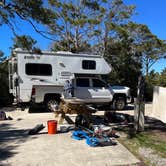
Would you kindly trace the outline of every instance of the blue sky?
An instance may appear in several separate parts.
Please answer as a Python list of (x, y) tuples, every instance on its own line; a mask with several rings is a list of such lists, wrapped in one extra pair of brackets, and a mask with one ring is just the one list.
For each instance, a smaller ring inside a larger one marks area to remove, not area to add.
[[(128, 4), (132, 4), (136, 5), (136, 11), (138, 14), (133, 17), (133, 19), (135, 22), (148, 25), (148, 26), (152, 33), (156, 35), (161, 39), (166, 40), (166, 0), (130, 0), (126, 0), (124, 1)], [(166, 67), (166, 59), (162, 60), (161, 60), (154, 64), (151, 69), (153, 69), (160, 72), (160, 71)]]
[[(136, 6), (136, 11), (138, 14), (133, 17), (133, 20), (138, 23), (146, 24), (154, 34), (158, 36), (161, 40), (162, 39), (166, 40), (166, 9), (165, 11), (166, 5), (166, 0), (123, 0), (128, 4), (135, 4)], [(34, 31), (32, 27), (29, 24), (25, 23), (19, 22), (18, 28), (18, 32), (20, 35), (27, 34), (25, 35), (30, 35), (35, 39), (38, 41), (37, 46), (41, 48), (43, 50), (48, 50), (51, 43), (51, 41), (44, 38)], [(7, 26), (4, 25), (0, 27), (0, 36), (1, 40), (0, 45), (0, 49), (4, 52), (6, 56), (10, 56), (10, 46), (11, 48), (13, 42), (12, 41), (13, 35), (11, 31)], [(156, 69), (154, 70), (159, 71), (166, 67), (166, 60), (161, 60), (154, 65), (153, 65), (152, 69)]]

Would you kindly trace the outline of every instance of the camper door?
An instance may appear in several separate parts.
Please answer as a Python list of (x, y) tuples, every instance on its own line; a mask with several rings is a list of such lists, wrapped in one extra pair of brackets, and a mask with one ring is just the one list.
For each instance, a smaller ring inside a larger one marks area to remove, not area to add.
[(17, 62), (15, 58), (12, 58), (9, 62), (8, 66), (9, 78), (9, 92), (11, 93), (16, 97), (18, 94), (18, 82), (17, 67)]

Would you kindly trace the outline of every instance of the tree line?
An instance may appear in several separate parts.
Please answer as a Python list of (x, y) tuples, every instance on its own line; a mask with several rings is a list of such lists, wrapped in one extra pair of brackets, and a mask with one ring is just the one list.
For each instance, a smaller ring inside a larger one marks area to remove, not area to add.
[[(155, 73), (155, 71), (151, 71), (151, 67), (159, 60), (166, 57), (166, 42), (160, 39), (150, 31), (147, 25), (137, 23), (133, 21), (132, 16), (135, 15), (135, 5), (126, 5), (123, 0), (49, 0), (45, 1), (39, 0), (13, 0), (9, 1), (0, 1), (0, 26), (6, 24), (13, 32), (15, 36), (13, 40), (13, 49), (19, 47), (23, 49), (39, 51), (39, 48), (36, 47), (36, 40), (26, 34), (21, 36), (17, 35), (16, 27), (18, 19), (29, 23), (36, 32), (52, 41), (51, 48), (52, 51), (70, 51), (74, 53), (88, 53), (99, 54), (105, 57), (108, 62), (112, 65), (113, 70), (107, 79), (107, 81), (111, 84), (125, 85), (130, 87), (133, 96), (136, 96), (136, 91), (138, 78), (142, 73), (145, 77), (147, 85), (147, 99), (151, 99), (150, 93), (152, 93), (152, 86), (156, 85), (165, 86), (165, 69), (160, 73)], [(1, 68), (0, 70), (1, 76), (1, 80), (3, 80), (2, 76), (4, 72)], [(40, 29), (41, 25), (45, 27), (44, 31)], [(0, 62), (4, 60), (2, 52)]]

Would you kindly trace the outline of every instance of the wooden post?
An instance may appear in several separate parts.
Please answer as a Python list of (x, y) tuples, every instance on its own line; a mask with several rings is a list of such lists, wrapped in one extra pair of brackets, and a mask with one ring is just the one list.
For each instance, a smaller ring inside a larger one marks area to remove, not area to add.
[(140, 76), (138, 81), (138, 85), (137, 98), (135, 99), (135, 103), (134, 118), (134, 127), (136, 132), (143, 131), (144, 131), (144, 112), (145, 108), (144, 99), (144, 80), (142, 76)]

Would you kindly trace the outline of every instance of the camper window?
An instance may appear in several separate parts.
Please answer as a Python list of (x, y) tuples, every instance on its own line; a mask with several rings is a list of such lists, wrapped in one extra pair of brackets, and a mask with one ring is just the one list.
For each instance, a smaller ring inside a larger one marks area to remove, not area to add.
[(76, 80), (76, 86), (79, 87), (89, 87), (90, 86), (89, 81), (89, 79), (83, 78), (79, 78), (77, 79)]
[(49, 64), (43, 64), (31, 63), (27, 63), (25, 67), (25, 71), (27, 75), (43, 76), (51, 76), (52, 74), (52, 66)]
[(96, 62), (92, 60), (83, 60), (82, 63), (82, 68), (84, 69), (91, 70), (95, 70), (96, 68)]

